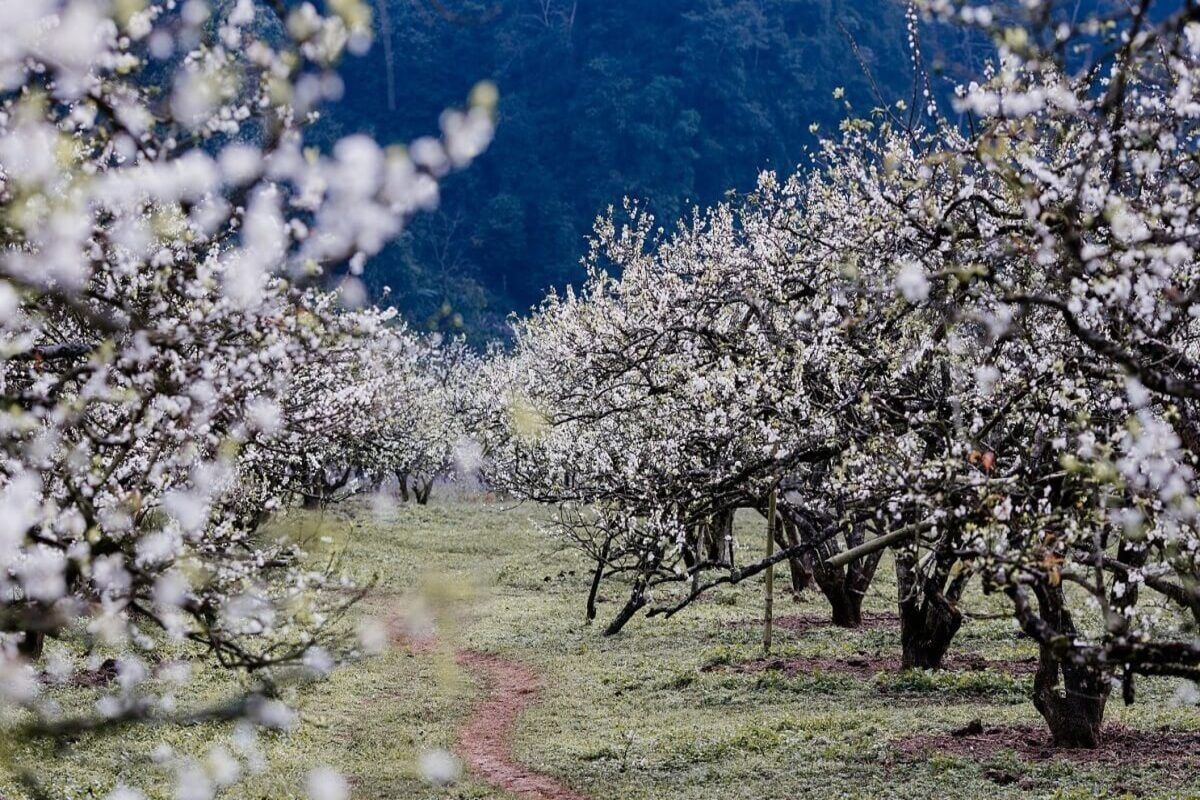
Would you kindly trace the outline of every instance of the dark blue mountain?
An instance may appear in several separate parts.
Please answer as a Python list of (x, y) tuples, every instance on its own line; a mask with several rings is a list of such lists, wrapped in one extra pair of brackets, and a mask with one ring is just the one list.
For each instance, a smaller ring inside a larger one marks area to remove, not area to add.
[[(368, 272), (373, 290), (392, 286), (394, 299), (419, 326), (465, 331), (476, 341), (502, 333), (504, 315), (534, 305), (548, 287), (580, 281), (579, 261), (595, 216), (628, 195), (644, 201), (665, 224), (732, 191), (750, 188), (761, 168), (789, 171), (801, 163), (815, 139), (809, 126), (831, 131), (851, 106), (858, 113), (914, 95), (903, 3), (893, 0), (442, 0), (376, 0), (378, 40), (368, 55), (345, 63), (346, 96), (323, 121), (324, 136), (366, 131), (385, 141), (406, 141), (433, 128), (441, 108), (462, 101), (477, 80), (493, 79), (502, 91), (497, 139), (485, 157), (445, 182), (441, 210), (417, 220), (403, 239), (376, 258)], [(962, 64), (969, 52), (946, 58), (933, 48), (925, 53), (934, 73), (942, 63)]]

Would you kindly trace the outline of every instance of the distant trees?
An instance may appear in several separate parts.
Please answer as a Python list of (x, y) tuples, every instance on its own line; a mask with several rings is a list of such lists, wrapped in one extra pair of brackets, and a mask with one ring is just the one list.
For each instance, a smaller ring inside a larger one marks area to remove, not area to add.
[(444, 343), (439, 338), (414, 335), (397, 320), (397, 310), (368, 308), (348, 313), (338, 308), (341, 298), (334, 293), (313, 294), (314, 303), (332, 314), (329, 325), (342, 336), (322, 343), (321, 351), (299, 370), (278, 405), (278, 427), (247, 442), (246, 471), (282, 492), (285, 498), (318, 508), (379, 487), (384, 481), (395, 480), (401, 499), (427, 503), (435, 479), (449, 475), (456, 449), (466, 437), (463, 388), (470, 385), (467, 369), (479, 358), (460, 341)]
[[(1041, 647), (1033, 700), (1059, 745), (1095, 747), (1111, 686), (1132, 703), (1138, 674), (1200, 679), (1200, 550), (1194, 414), (1199, 222), (1195, 184), (1200, 75), (1200, 6), (1145, 3), (1079, 16), (1052, 2), (989, 6), (929, 1), (920, 10), (986, 33), (996, 57), (954, 103), (965, 124), (947, 122), (935, 97), (918, 88), (915, 113), (883, 108), (844, 123), (839, 136), (823, 141), (817, 168), (782, 181), (766, 172), (753, 193), (695, 216), (668, 234), (635, 205), (598, 223), (584, 290), (550, 298), (518, 332), (516, 350), (504, 367), (509, 425), (495, 427), (494, 470), (515, 492), (559, 504), (562, 531), (597, 560), (596, 581), (624, 575), (631, 592), (610, 633), (643, 608), (651, 615), (675, 613), (708, 589), (743, 579), (791, 558), (800, 577), (810, 570), (846, 624), (854, 624), (853, 594), (866, 588), (881, 550), (895, 549), (904, 664), (936, 668), (962, 622), (957, 603), (970, 578), (1010, 598), (1016, 623)], [(724, 538), (726, 514), (740, 506), (761, 507), (768, 491), (782, 492), (783, 548), (768, 560), (743, 557)], [(857, 580), (836, 572), (855, 564)]]
[(424, 505), (429, 500), (435, 481), (449, 478), (461, 471), (471, 472), (473, 465), (463, 462), (474, 460), (470, 454), (474, 399), (471, 394), (482, 358), (460, 340), (444, 342), (437, 335), (413, 339), (408, 345), (403, 360), (394, 359), (387, 369), (385, 393), (380, 404), (366, 414), (376, 428), (364, 444), (368, 452), (366, 473), (378, 484), (390, 477), (395, 477), (401, 499)]

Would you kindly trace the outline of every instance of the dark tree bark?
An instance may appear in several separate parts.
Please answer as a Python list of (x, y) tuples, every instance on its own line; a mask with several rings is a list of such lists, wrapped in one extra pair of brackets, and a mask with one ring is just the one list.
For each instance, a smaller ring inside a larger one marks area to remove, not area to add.
[(603, 636), (611, 636), (619, 633), (628, 621), (647, 605), (648, 599), (646, 593), (653, 571), (650, 565), (658, 563), (663, 555), (661, 549), (656, 548), (642, 552), (628, 600), (622, 609), (603, 631)]
[(399, 490), (402, 502), (408, 503), (410, 499), (410, 495), (408, 483), (408, 476), (405, 472), (397, 470), (395, 473), (398, 483)]
[(589, 625), (595, 618), (597, 614), (596, 603), (599, 589), (607, 561), (611, 543), (611, 539), (606, 539), (602, 548), (593, 576), (586, 604), (586, 620)]
[[(872, 554), (856, 561), (846, 567), (829, 565), (827, 559), (837, 552), (837, 541), (831, 537), (827, 540), (815, 542), (815, 548), (811, 563), (814, 581), (830, 604), (833, 623), (841, 627), (856, 628), (862, 625), (862, 603), (873, 579), (882, 553)], [(807, 535), (813, 540), (817, 539), (819, 527), (801, 517), (795, 519), (803, 535)], [(844, 535), (847, 548), (856, 547), (864, 541), (864, 535), (860, 528), (853, 528)]]
[(611, 636), (620, 632), (626, 623), (636, 615), (646, 604), (643, 587), (637, 585), (623, 608), (604, 630), (603, 636)]
[(718, 527), (717, 517), (713, 516), (699, 526), (702, 545), (700, 551), (704, 556), (704, 560), (715, 563), (719, 563), (721, 559), (721, 545)]
[(433, 484), (433, 478), (429, 478), (422, 481), (417, 481), (414, 489), (416, 500), (419, 505), (427, 505), (431, 492)]
[[(1061, 585), (1037, 585), (1035, 589), (1041, 618), (1061, 635), (1056, 640), (1040, 643), (1038, 669), (1035, 676), (1033, 704), (1046, 721), (1055, 745), (1066, 748), (1094, 748), (1098, 745), (1105, 707), (1110, 689), (1109, 682), (1101, 669), (1091, 665), (1072, 662), (1069, 652), (1070, 641), (1077, 635), (1077, 629), (1067, 608)], [(1062, 690), (1058, 688), (1061, 675)]]
[[(807, 553), (788, 559), (792, 592), (797, 598), (812, 585), (814, 578), (811, 553)], [(800, 544), (800, 538), (795, 524), (783, 519), (781, 515), (776, 524), (775, 533), (776, 542), (780, 549), (787, 549)]]
[(823, 564), (815, 564), (814, 569), (814, 577), (818, 587), (830, 605), (832, 620), (835, 625), (848, 628), (858, 628), (861, 624), (861, 601), (856, 604), (847, 590), (844, 569), (827, 567)]
[(897, 554), (896, 567), (902, 651), (902, 668), (939, 669), (952, 641), (962, 624), (962, 613), (957, 609), (956, 599), (949, 599), (935, 578), (922, 579), (909, 559)]
[(23, 637), (18, 644), (18, 653), (22, 656), (32, 661), (40, 658), (43, 653), (45, 640), (46, 636), (44, 631), (32, 631), (25, 631)]
[(720, 563), (731, 567), (735, 566), (735, 558), (733, 534), (733, 527), (735, 510), (726, 510), (717, 517), (716, 535)]
[(962, 614), (957, 605), (970, 576), (970, 570), (964, 569), (952, 578), (952, 569), (958, 558), (951, 552), (938, 553), (931, 574), (923, 576), (917, 568), (915, 550), (901, 549), (895, 555), (902, 651), (902, 668), (939, 669), (952, 641), (963, 623)]
[(697, 554), (702, 551), (704, 532), (702, 526), (695, 526), (690, 532), (681, 547), (681, 556), (684, 562), (685, 567), (689, 570), (693, 569), (698, 563)]

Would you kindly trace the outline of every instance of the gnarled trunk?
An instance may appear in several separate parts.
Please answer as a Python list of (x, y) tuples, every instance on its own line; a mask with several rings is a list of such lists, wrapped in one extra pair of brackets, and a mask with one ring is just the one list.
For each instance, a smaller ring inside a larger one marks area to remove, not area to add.
[(942, 595), (936, 591), (922, 595), (922, 600), (907, 603), (902, 601), (900, 605), (900, 613), (902, 656), (902, 669), (940, 669), (944, 657), (962, 622), (961, 612)]
[(914, 554), (902, 551), (897, 553), (895, 563), (897, 582), (902, 652), (902, 668), (939, 669), (952, 641), (962, 624), (962, 614), (956, 606), (966, 582), (966, 578), (962, 575), (945, 588), (953, 558), (940, 560), (931, 576), (921, 576), (914, 563)]
[[(1071, 615), (1067, 610), (1061, 586), (1040, 585), (1035, 588), (1041, 618), (1061, 635), (1053, 641), (1040, 643), (1039, 663), (1034, 683), (1033, 704), (1048, 724), (1055, 746), (1067, 748), (1095, 748), (1098, 744), (1110, 685), (1102, 670), (1092, 665), (1076, 663), (1070, 659), (1069, 643), (1078, 634)], [(1063, 686), (1059, 690), (1059, 677)]]
[[(812, 561), (814, 580), (831, 605), (833, 623), (841, 627), (856, 628), (862, 625), (862, 603), (872, 581), (882, 553), (869, 555), (845, 567), (831, 567), (826, 560), (826, 548), (819, 549)], [(848, 548), (856, 547), (863, 542), (864, 537), (860, 529), (852, 529), (845, 534), (845, 541)], [(836, 550), (836, 540), (831, 540), (827, 547), (829, 556)]]
[(813, 573), (815, 581), (831, 606), (831, 617), (834, 624), (842, 627), (855, 628), (862, 624), (862, 603), (879, 559), (875, 556), (870, 556), (863, 560), (869, 564), (855, 564), (848, 569), (840, 567), (830, 567), (821, 559), (813, 559)]
[[(836, 625), (849, 628), (859, 627), (862, 622), (862, 604), (877, 569), (882, 553), (874, 553), (845, 566), (831, 566), (827, 560), (840, 551), (836, 535), (829, 532), (832, 520), (826, 516), (820, 516), (799, 508), (792, 507), (784, 511), (798, 542), (812, 547), (800, 561), (799, 570), (810, 572), (812, 579), (830, 604), (832, 622)], [(863, 543), (865, 537), (861, 528), (855, 527), (846, 531), (844, 538), (847, 548), (853, 548)]]
[(860, 627), (862, 623), (861, 604), (861, 597), (853, 595), (847, 591), (844, 582), (836, 579), (824, 582), (818, 577), (818, 584), (831, 607), (831, 620), (837, 627), (854, 628)]
[[(1109, 688), (1107, 680), (1095, 667), (1071, 664), (1051, 654), (1048, 647), (1042, 647), (1035, 682), (1033, 700), (1035, 707), (1046, 721), (1056, 746), (1067, 748), (1094, 748), (1098, 745)], [(1062, 676), (1063, 690), (1057, 688), (1059, 672)]]

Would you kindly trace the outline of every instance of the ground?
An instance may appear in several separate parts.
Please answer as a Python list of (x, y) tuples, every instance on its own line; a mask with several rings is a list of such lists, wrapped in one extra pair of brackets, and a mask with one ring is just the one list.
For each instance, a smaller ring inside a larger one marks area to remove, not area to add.
[[(489, 689), (475, 678), (485, 674), (463, 651), (524, 666), (542, 685), (515, 719), (514, 758), (583, 797), (605, 800), (744, 798), (1019, 798), (1200, 797), (1200, 753), (1165, 749), (1151, 758), (1131, 759), (1126, 745), (1115, 760), (1068, 759), (1039, 750), (1040, 721), (1028, 700), (1030, 645), (1016, 634), (997, 599), (971, 594), (964, 605), (971, 615), (953, 646), (962, 659), (956, 672), (899, 674), (874, 670), (898, 651), (898, 634), (890, 618), (895, 588), (886, 564), (866, 603), (877, 619), (857, 632), (816, 625), (826, 611), (816, 597), (777, 600), (777, 614), (797, 618), (777, 629), (772, 660), (760, 661), (762, 586), (757, 580), (721, 592), (670, 620), (637, 618), (619, 637), (606, 638), (582, 621), (588, 569), (581, 556), (537, 529), (544, 510), (475, 501), (435, 501), (432, 506), (374, 509), (355, 505), (287, 522), (328, 537), (330, 547), (346, 546), (350, 568), (380, 581), (361, 611), (410, 634), (383, 654), (343, 669), (301, 696), (302, 723), (292, 732), (267, 737), (268, 768), (228, 795), (265, 800), (302, 797), (305, 772), (325, 763), (350, 776), (356, 799), (513, 798), (469, 773), (447, 788), (424, 783), (416, 766), (423, 751), (454, 748)], [(81, 739), (56, 753), (30, 742), (4, 742), (0, 797), (25, 797), (13, 780), (14, 769), (31, 769), (58, 798), (100, 798), (119, 781), (159, 787), (169, 797), (173, 778), (149, 756), (154, 742), (165, 740), (178, 752), (201, 754), (229, 733), (227, 725), (199, 725)], [(1174, 686), (1164, 681), (1143, 687), (1141, 703), (1127, 708), (1114, 697), (1107, 719), (1112, 729), (1200, 736), (1200, 711), (1171, 702)], [(209, 670), (187, 691), (215, 698), (233, 689), (231, 678)], [(758, 547), (763, 520), (750, 513), (738, 518), (740, 540)], [(93, 702), (101, 688), (55, 689), (64, 707)], [(618, 586), (609, 586), (599, 622), (614, 613), (621, 598)], [(412, 641), (431, 619), (437, 631), (432, 645)]]

